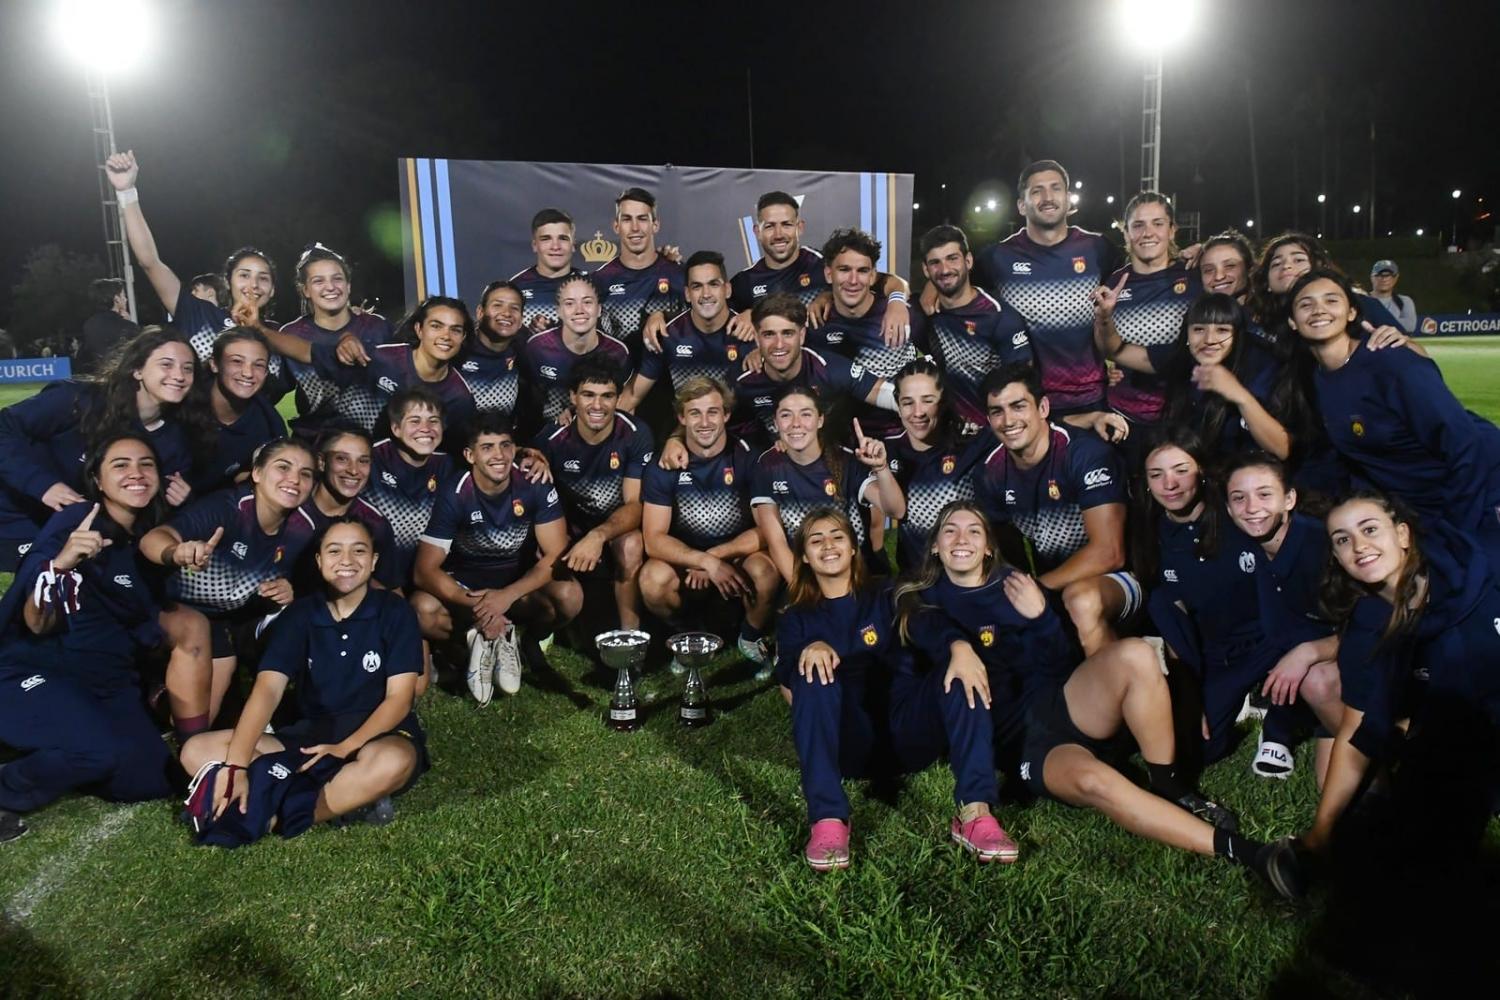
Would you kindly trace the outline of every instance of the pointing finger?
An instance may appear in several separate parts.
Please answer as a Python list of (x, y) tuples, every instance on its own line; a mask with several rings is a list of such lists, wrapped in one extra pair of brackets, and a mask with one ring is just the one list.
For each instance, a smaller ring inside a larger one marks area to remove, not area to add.
[(82, 531), (87, 531), (91, 529), (94, 520), (100, 510), (100, 503), (96, 502), (90, 511), (79, 524), (77, 530)]
[(853, 423), (853, 429), (860, 446), (862, 449), (866, 441), (866, 437), (862, 431), (858, 418), (854, 418)]

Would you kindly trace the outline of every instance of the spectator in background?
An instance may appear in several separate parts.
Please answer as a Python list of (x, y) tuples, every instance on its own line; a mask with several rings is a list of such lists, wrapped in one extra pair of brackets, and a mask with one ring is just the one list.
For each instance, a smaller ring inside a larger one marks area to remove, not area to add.
[(219, 273), (205, 273), (195, 276), (192, 280), (190, 289), (192, 296), (227, 310), (231, 301), (230, 292), (227, 280)]
[(89, 288), (90, 301), (95, 311), (83, 324), (81, 342), (78, 348), (74, 370), (74, 374), (90, 374), (97, 370), (104, 359), (115, 350), (116, 345), (140, 332), (138, 325), (130, 320), (128, 303), (123, 280), (116, 278), (101, 278), (91, 282)]
[(1371, 276), (1374, 298), (1387, 308), (1397, 320), (1402, 330), (1409, 334), (1415, 333), (1417, 326), (1417, 313), (1412, 297), (1398, 294), (1395, 290), (1399, 277), (1399, 269), (1393, 260), (1386, 259), (1377, 261), (1372, 267)]

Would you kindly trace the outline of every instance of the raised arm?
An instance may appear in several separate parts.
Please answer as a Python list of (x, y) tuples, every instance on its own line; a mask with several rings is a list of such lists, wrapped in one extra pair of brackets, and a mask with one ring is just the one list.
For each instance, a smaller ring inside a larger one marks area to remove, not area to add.
[(175, 272), (161, 261), (153, 235), (143, 215), (136, 186), (139, 170), (133, 151), (111, 154), (104, 164), (107, 178), (116, 191), (123, 218), (125, 233), (137, 264), (145, 273), (165, 310), (170, 313), (175, 312), (181, 289), (181, 282)]

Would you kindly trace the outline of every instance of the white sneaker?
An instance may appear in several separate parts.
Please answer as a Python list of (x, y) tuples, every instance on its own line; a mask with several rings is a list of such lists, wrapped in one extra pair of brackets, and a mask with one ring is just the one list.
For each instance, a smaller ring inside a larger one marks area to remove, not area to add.
[(1166, 645), (1162, 636), (1143, 636), (1144, 641), (1154, 649), (1159, 668), (1164, 676), (1170, 676), (1166, 655)]
[(764, 638), (752, 641), (748, 640), (742, 636), (737, 639), (737, 649), (745, 659), (757, 665), (757, 670), (754, 675), (754, 680), (761, 682), (769, 679), (774, 671), (774, 659), (771, 654), (768, 640)]
[(1252, 700), (1253, 692), (1246, 694), (1245, 699), (1235, 721), (1236, 725), (1248, 720), (1259, 721), (1264, 719), (1267, 711), (1265, 708), (1256, 706)]
[(516, 630), (514, 624), (508, 624), (497, 638), (488, 642), (491, 652), (494, 684), (507, 695), (514, 695), (520, 690), (522, 669), (522, 664)]
[(492, 644), (482, 638), (476, 629), (471, 628), (467, 634), (469, 653), (466, 680), (468, 688), (481, 707), (489, 703), (493, 695), (493, 669), (494, 655), (491, 648)]

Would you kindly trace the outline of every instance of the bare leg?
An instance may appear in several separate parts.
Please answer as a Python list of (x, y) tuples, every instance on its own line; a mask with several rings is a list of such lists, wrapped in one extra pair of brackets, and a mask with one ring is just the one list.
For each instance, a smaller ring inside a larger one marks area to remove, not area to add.
[(653, 558), (645, 561), (639, 576), (640, 593), (645, 606), (650, 612), (663, 620), (668, 620), (681, 609), (682, 603), (680, 576), (678, 568), (666, 562)]
[(1126, 830), (1141, 837), (1200, 854), (1214, 855), (1214, 828), (1176, 805), (1140, 787), (1080, 746), (1069, 744), (1056, 747), (1047, 756), (1043, 765), (1043, 780), (1049, 792), (1068, 803), (1097, 810)]
[(1125, 609), (1126, 595), (1118, 584), (1101, 576), (1077, 581), (1066, 586), (1062, 593), (1064, 604), (1077, 631), (1085, 654), (1091, 656), (1101, 650), (1116, 638), (1112, 624)]
[[(209, 761), (222, 761), (226, 758), (233, 733), (232, 728), (203, 732), (189, 739), (182, 747), (180, 762), (188, 774), (193, 775)], [(272, 736), (264, 735), (257, 739), (252, 759), (262, 754), (276, 752), (286, 748)]]
[(746, 557), (740, 566), (751, 580), (755, 589), (753, 597), (747, 597), (745, 602), (746, 618), (753, 627), (763, 632), (769, 631), (774, 611), (774, 603), (781, 584), (781, 577), (771, 559), (762, 552), (756, 552)]
[(640, 629), (641, 595), (639, 577), (644, 558), (642, 534), (637, 530), (616, 537), (608, 543), (612, 553), (615, 573), (613, 587), (621, 629)]
[(212, 720), (214, 673), (211, 657), (211, 637), (207, 618), (200, 612), (181, 604), (160, 613), (159, 623), (165, 634), (170, 651), (165, 680), (168, 698), (173, 718), (179, 720), (207, 715)]
[(1139, 745), (1142, 756), (1148, 763), (1167, 764), (1175, 762), (1175, 743), (1170, 694), (1166, 678), (1161, 674), (1153, 647), (1139, 639), (1125, 639), (1113, 643), (1089, 658), (1075, 670), (1065, 685), (1064, 692), (1070, 716), (1081, 731), (1095, 739), (1107, 739), (1116, 733), (1123, 722)]
[(366, 744), (321, 790), (315, 808), (314, 822), (324, 822), (369, 804), (400, 789), (410, 778), (417, 764), (416, 748), (402, 736), (381, 736)]

